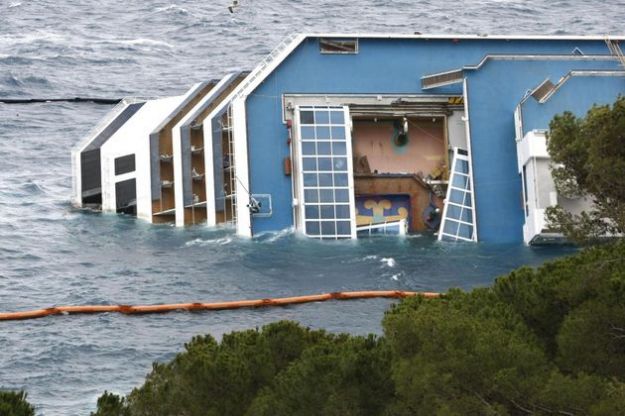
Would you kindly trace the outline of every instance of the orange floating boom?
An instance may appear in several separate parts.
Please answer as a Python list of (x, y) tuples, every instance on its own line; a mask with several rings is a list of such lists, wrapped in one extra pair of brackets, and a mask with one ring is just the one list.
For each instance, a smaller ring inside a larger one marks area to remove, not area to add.
[(113, 312), (128, 314), (140, 314), (163, 313), (175, 311), (227, 310), (232, 309), (265, 307), (272, 306), (281, 306), (333, 300), (345, 300), (379, 298), (402, 298), (416, 296), (422, 296), (426, 298), (438, 298), (442, 294), (433, 292), (393, 291), (353, 291), (351, 292), (336, 292), (312, 295), (279, 298), (208, 303), (186, 303), (151, 305), (94, 305), (72, 306), (60, 306), (28, 311), (0, 313), (0, 321), (20, 320), (40, 318), (52, 315), (71, 314), (91, 314)]

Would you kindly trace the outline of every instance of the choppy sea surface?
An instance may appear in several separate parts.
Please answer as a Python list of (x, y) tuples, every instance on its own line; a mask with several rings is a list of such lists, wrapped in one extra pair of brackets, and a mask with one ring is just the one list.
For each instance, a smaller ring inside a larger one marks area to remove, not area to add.
[[(436, 243), (430, 236), (414, 236), (403, 240), (379, 239), (335, 243), (308, 241), (286, 232), (265, 235), (251, 241), (238, 239), (227, 230), (198, 227), (181, 230), (165, 226), (151, 226), (131, 218), (76, 211), (69, 203), (71, 187), (70, 150), (111, 107), (91, 104), (46, 103), (29, 105), (0, 105), (0, 312), (67, 304), (165, 303), (260, 298), (343, 290), (388, 289), (444, 291), (451, 287), (471, 288), (490, 284), (495, 277), (523, 264), (538, 265), (551, 258), (571, 251), (564, 249)], [(124, 0), (0, 0), (0, 97), (24, 98), (156, 96), (180, 94), (195, 82), (219, 77), (234, 68), (249, 69), (286, 35), (295, 31), (318, 32), (344, 32), (542, 34), (624, 34), (625, 4), (618, 1), (458, 0), (454, 2), (369, 0), (361, 1), (243, 0), (234, 14), (228, 13), (229, 0), (132, 1)], [(89, 414), (104, 389), (125, 393), (142, 382), (153, 361), (169, 360), (194, 334), (209, 333), (217, 336), (235, 329), (253, 328), (278, 319), (294, 319), (312, 327), (362, 334), (381, 331), (380, 321), (390, 301), (371, 300), (314, 304), (286, 308), (140, 316), (62, 316), (30, 321), (0, 323), (0, 389), (25, 389), (40, 415)]]

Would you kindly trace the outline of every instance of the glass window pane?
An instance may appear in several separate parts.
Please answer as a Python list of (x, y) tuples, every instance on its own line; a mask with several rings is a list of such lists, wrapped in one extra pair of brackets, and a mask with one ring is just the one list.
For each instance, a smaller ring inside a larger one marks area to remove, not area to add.
[(312, 158), (304, 157), (303, 160), (303, 171), (316, 171), (317, 167), (316, 158)]
[(447, 208), (447, 217), (449, 218), (456, 219), (460, 219), (461, 215), (462, 208), (458, 206), (453, 205), (449, 204)]
[(319, 155), (330, 155), (331, 153), (331, 143), (329, 142), (318, 142), (317, 145), (317, 151)]
[(302, 145), (302, 155), (315, 155), (316, 153), (316, 147), (314, 142), (303, 142)]
[(329, 124), (330, 120), (328, 111), (326, 110), (316, 110), (315, 113), (315, 123), (318, 124)]
[(467, 192), (465, 195), (464, 204), (464, 205), (468, 207), (472, 207), (471, 194)]
[(331, 189), (320, 189), (319, 192), (319, 202), (323, 202), (327, 203), (330, 202), (334, 202), (333, 194), (333, 190)]
[(333, 142), (332, 145), (332, 149), (333, 155), (338, 156), (342, 156), (347, 155), (346, 144), (345, 142)]
[(300, 111), (300, 123), (303, 124), (314, 124), (314, 112), (312, 111)]
[(318, 186), (317, 174), (316, 173), (313, 173), (309, 174), (305, 174), (303, 175), (304, 181), (304, 186), (307, 187), (314, 187)]
[(349, 190), (347, 189), (336, 189), (335, 192), (335, 201), (337, 202), (341, 202), (345, 203), (349, 202)]
[(468, 161), (464, 160), (458, 159), (456, 165), (456, 171), (459, 172), (463, 173), (468, 174), (469, 170), (468, 169)]
[(459, 188), (466, 189), (468, 184), (468, 176), (458, 175), (454, 175), (452, 183), (453, 186)]
[(446, 220), (443, 232), (446, 234), (454, 235), (454, 237), (457, 233), (459, 223), (455, 221), (450, 220)]
[(462, 214), (460, 218), (461, 220), (465, 222), (472, 223), (472, 210), (468, 208), (463, 208), (462, 210)]
[(333, 186), (332, 174), (328, 173), (320, 173), (319, 176), (319, 186), (324, 187), (329, 187)]
[(338, 174), (334, 174), (334, 186), (348, 186), (348, 175), (345, 173), (336, 173)]
[(456, 203), (457, 204), (462, 205), (464, 204), (464, 200), (465, 194), (464, 192), (458, 190), (452, 189), (451, 193), (450, 194), (450, 202)]
[(336, 205), (336, 218), (339, 219), (349, 219), (350, 217), (350, 209), (349, 205)]
[(306, 224), (306, 234), (311, 235), (319, 235), (320, 233), (320, 226), (318, 221), (307, 221)]
[(305, 203), (313, 202), (318, 202), (319, 195), (318, 194), (318, 190), (314, 189), (311, 190), (309, 189), (305, 190), (304, 191), (304, 197)]
[(330, 112), (331, 119), (331, 123), (334, 124), (344, 124), (344, 111), (342, 110), (335, 110)]
[(346, 171), (348, 167), (347, 164), (347, 158), (342, 157), (338, 158), (335, 157), (333, 160), (334, 170), (337, 171)]
[(330, 158), (319, 158), (318, 161), (318, 170), (321, 171), (331, 171), (332, 169), (332, 159)]
[(317, 126), (316, 129), (316, 135), (317, 140), (329, 140), (331, 139), (330, 134), (330, 128), (326, 126)]
[(321, 219), (334, 219), (335, 217), (334, 206), (332, 205), (328, 205), (326, 206), (320, 206)]
[(331, 128), (332, 136), (332, 140), (339, 141), (345, 141), (346, 138), (345, 133), (345, 127), (343, 126), (334, 126)]
[(339, 235), (350, 235), (351, 231), (351, 225), (349, 221), (339, 221), (336, 223), (337, 233)]
[(459, 224), (458, 232), (458, 236), (463, 237), (469, 239), (472, 237), (472, 226), (465, 224)]
[(315, 140), (315, 131), (314, 127), (310, 126), (302, 126), (301, 129), (301, 134), (302, 140)]
[(331, 236), (336, 234), (336, 229), (335, 222), (333, 221), (327, 221), (325, 222), (321, 222), (321, 234), (325, 236)]
[(306, 205), (305, 208), (305, 214), (307, 219), (314, 219), (319, 218), (319, 206), (317, 205)]

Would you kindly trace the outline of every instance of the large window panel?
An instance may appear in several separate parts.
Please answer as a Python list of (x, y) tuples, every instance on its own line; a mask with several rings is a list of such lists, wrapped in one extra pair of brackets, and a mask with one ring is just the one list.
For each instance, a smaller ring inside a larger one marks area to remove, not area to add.
[(452, 164), (450, 181), (447, 193), (441, 226), (439, 234), (439, 240), (448, 241), (476, 241), (475, 232), (475, 218), (473, 204), (472, 183), (468, 154), (464, 151), (455, 148)]
[(303, 230), (306, 235), (316, 238), (331, 239), (355, 238), (355, 219), (353, 191), (353, 169), (351, 165), (351, 147), (347, 111), (347, 107), (298, 107), (296, 111), (296, 122), (298, 127), (299, 149), (299, 194), (303, 205), (301, 210)]

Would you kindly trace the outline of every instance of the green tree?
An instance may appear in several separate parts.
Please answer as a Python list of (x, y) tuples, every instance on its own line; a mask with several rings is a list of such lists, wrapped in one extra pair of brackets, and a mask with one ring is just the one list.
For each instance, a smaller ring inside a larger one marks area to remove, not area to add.
[(581, 415), (608, 416), (625, 414), (625, 242), (616, 242), (586, 249), (570, 257), (550, 262), (536, 269), (525, 267), (497, 279), (492, 287), (475, 289), (470, 292), (451, 290), (439, 299), (412, 298), (403, 300), (388, 311), (383, 319), (384, 337), (336, 335), (304, 328), (293, 322), (278, 322), (259, 329), (226, 334), (219, 343), (210, 336), (195, 337), (170, 363), (155, 364), (145, 383), (124, 398), (106, 392), (98, 401), (98, 409), (94, 416), (225, 415), (233, 416), (300, 415), (406, 416), (411, 415)]
[(276, 377), (275, 381), (260, 393), (246, 414), (250, 416), (279, 416), (300, 415), (304, 416), (327, 415), (357, 416), (380, 415), (395, 393), (391, 378), (390, 353), (384, 341), (372, 335), (365, 337), (354, 337), (346, 335), (332, 337), (308, 349), (284, 371)]
[(27, 400), (27, 394), (22, 391), (18, 392), (8, 391), (0, 391), (0, 416), (34, 416), (35, 414), (34, 408)]
[(550, 227), (563, 233), (572, 240), (578, 242), (593, 241), (607, 234), (623, 233), (625, 229), (625, 155), (625, 97), (621, 95), (613, 105), (593, 106), (584, 118), (578, 118), (569, 111), (557, 116), (551, 121), (548, 139), (548, 149), (555, 166), (552, 173), (558, 190), (561, 194), (588, 195), (594, 203), (592, 209), (578, 214), (571, 213), (559, 206), (548, 208), (547, 215)]

